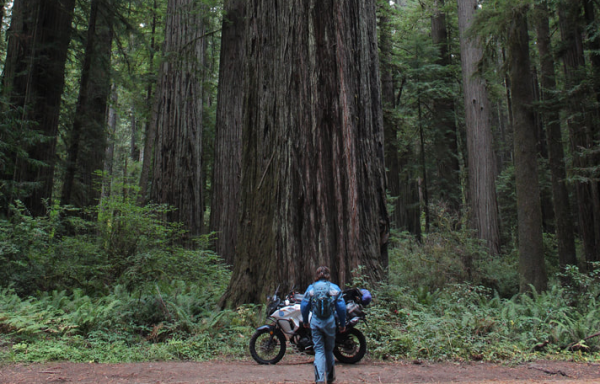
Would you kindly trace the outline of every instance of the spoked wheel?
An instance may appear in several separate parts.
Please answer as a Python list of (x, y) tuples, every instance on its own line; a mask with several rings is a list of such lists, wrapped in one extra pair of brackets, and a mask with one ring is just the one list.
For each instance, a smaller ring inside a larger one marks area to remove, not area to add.
[(366, 352), (366, 338), (358, 329), (350, 328), (346, 332), (337, 335), (336, 342), (333, 352), (339, 362), (347, 364), (354, 364), (360, 361), (364, 356)]
[(284, 335), (278, 330), (261, 329), (255, 332), (251, 338), (249, 347), (253, 359), (260, 364), (275, 364), (283, 358), (286, 350), (286, 340)]

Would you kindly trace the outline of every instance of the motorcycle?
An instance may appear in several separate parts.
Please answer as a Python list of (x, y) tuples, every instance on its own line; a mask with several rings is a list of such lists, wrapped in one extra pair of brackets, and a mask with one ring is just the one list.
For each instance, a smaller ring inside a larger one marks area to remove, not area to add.
[[(251, 338), (249, 348), (253, 359), (260, 364), (275, 364), (281, 360), (285, 354), (287, 341), (300, 353), (314, 354), (311, 331), (303, 326), (300, 304), (304, 296), (292, 290), (283, 300), (277, 295), (279, 288), (272, 297), (268, 297), (268, 302), (266, 310), (267, 319), (270, 323), (257, 328)], [(342, 290), (342, 296), (346, 303), (346, 331), (342, 333), (337, 329), (333, 354), (339, 362), (349, 364), (357, 363), (364, 357), (367, 348), (365, 335), (355, 327), (361, 320), (367, 322), (363, 309), (370, 300), (370, 293), (367, 300), (363, 300), (363, 292), (357, 288)]]

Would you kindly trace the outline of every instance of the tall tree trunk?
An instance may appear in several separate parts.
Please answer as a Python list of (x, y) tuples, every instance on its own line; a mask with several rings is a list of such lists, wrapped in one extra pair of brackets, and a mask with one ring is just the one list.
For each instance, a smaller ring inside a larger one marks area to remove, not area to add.
[[(145, 125), (144, 146), (141, 152), (141, 159), (142, 167), (140, 177), (140, 194), (137, 202), (141, 205), (145, 204), (149, 195), (148, 187), (151, 168), (153, 157), (153, 150), (155, 146), (156, 132), (156, 123), (153, 119), (158, 113), (156, 110), (158, 99), (153, 102), (152, 91), (152, 84), (148, 84), (146, 92), (146, 101), (154, 107), (151, 112), (151, 117), (147, 119)], [(154, 60), (156, 27), (157, 19), (157, 1), (154, 0), (153, 6), (152, 19), (151, 39), (149, 56), (149, 60), (151, 68), (154, 68), (153, 64)]]
[[(62, 93), (64, 88), (64, 72), (71, 32), (71, 26), (75, 0), (15, 0), (12, 11), (13, 17), (8, 35), (8, 47), (3, 76), (3, 91), (13, 107), (24, 107), (22, 119), (33, 123), (32, 129), (40, 132), (45, 138), (42, 142), (23, 148), (27, 151), (29, 160), (17, 160), (13, 182), (25, 185), (36, 185), (23, 200), (30, 212), (36, 216), (45, 214), (46, 210), (43, 200), (52, 198), (59, 114)], [(15, 129), (28, 129), (21, 125)]]
[(107, 140), (106, 152), (104, 164), (104, 173), (103, 177), (101, 198), (104, 199), (111, 195), (113, 175), (115, 141), (115, 139), (118, 117), (116, 108), (118, 100), (118, 95), (116, 87), (113, 85), (111, 93), (111, 102), (108, 109)]
[(423, 209), (425, 216), (425, 232), (428, 233), (430, 229), (430, 219), (429, 202), (428, 183), (426, 162), (425, 147), (423, 124), (422, 106), (421, 101), (419, 96), (417, 99), (419, 128), (420, 148), (420, 157), (421, 165), (420, 163), (421, 169), (420, 192), (422, 203)]
[(137, 143), (137, 133), (138, 129), (137, 124), (138, 122), (136, 118), (136, 110), (133, 105), (131, 109), (130, 122), (131, 128), (130, 132), (131, 136), (130, 145), (130, 156), (131, 160), (136, 161), (139, 157), (139, 149)]
[(402, 215), (404, 209), (400, 195), (401, 186), (400, 181), (400, 172), (398, 155), (397, 130), (397, 121), (394, 116), (395, 112), (395, 87), (392, 72), (392, 66), (391, 61), (392, 53), (391, 30), (389, 19), (391, 10), (388, 4), (383, 4), (380, 19), (380, 42), (381, 80), (385, 145), (384, 149), (387, 168), (386, 174), (388, 190), (390, 195), (394, 200), (392, 212), (390, 214), (390, 220), (392, 225), (397, 228), (403, 228)]
[(517, 198), (520, 292), (531, 291), (530, 284), (538, 293), (547, 289), (547, 278), (545, 266), (542, 228), (543, 224), (538, 179), (535, 118), (533, 104), (535, 99), (531, 82), (529, 42), (526, 13), (528, 7), (518, 6), (512, 9), (512, 17), (509, 29), (508, 40), (510, 76), (512, 87), (513, 109), (515, 181)]
[[(590, 95), (586, 88), (581, 86), (585, 78), (585, 59), (582, 40), (580, 12), (582, 4), (580, 0), (569, 0), (562, 2), (559, 8), (559, 20), (562, 40), (565, 48), (562, 56), (566, 77), (566, 90), (569, 94), (567, 101), (568, 122), (573, 162), (573, 166), (577, 172), (594, 166), (590, 155), (584, 154), (581, 150), (591, 149), (593, 145), (593, 135), (592, 131), (593, 123), (591, 113), (586, 107), (586, 102)], [(579, 216), (579, 233), (582, 239), (586, 262), (600, 261), (600, 204), (597, 183), (589, 179), (585, 180), (575, 180), (575, 186)]]
[[(555, 217), (552, 199), (552, 189), (547, 187), (547, 179), (546, 164), (549, 158), (546, 133), (542, 115), (537, 107), (534, 111), (535, 125), (536, 147), (538, 155), (544, 162), (542, 169), (538, 172), (540, 176), (540, 194), (543, 224), (543, 231), (549, 233), (555, 233)], [(535, 105), (540, 105), (542, 99), (541, 94), (539, 77), (536, 69), (534, 66), (530, 78), (533, 89), (534, 101)]]
[(331, 268), (333, 281), (343, 286), (352, 281), (352, 271), (364, 265), (363, 273), (377, 277), (386, 261), (389, 224), (386, 208), (385, 176), (382, 119), (374, 0), (356, 2), (312, 0), (291, 6), (287, 0), (252, 0), (247, 2), (247, 68), (245, 72), (241, 199), (241, 219), (232, 279), (223, 299), (226, 305), (260, 301), (279, 284), (304, 288), (311, 282), (316, 267), (325, 264)]
[[(451, 97), (434, 99), (432, 109), (436, 117), (435, 152), (437, 168), (438, 192), (442, 200), (447, 204), (450, 211), (455, 214), (459, 213), (462, 199), (461, 192), (460, 173), (458, 154), (457, 130), (455, 119), (454, 101)], [(431, 34), (434, 45), (439, 49), (439, 57), (437, 64), (446, 68), (450, 66), (451, 62), (449, 51), (448, 32), (446, 22), (446, 15), (443, 11), (444, 0), (435, 0), (433, 15), (431, 19), (432, 30)], [(448, 78), (443, 81), (448, 83), (455, 80)]]
[(419, 194), (418, 176), (420, 172), (415, 165), (416, 155), (410, 143), (403, 148), (400, 149), (399, 159), (400, 179), (401, 190), (399, 199), (401, 200), (402, 212), (401, 223), (404, 223), (400, 228), (408, 231), (409, 233), (414, 234), (419, 242), (422, 240), (421, 215), (421, 210)]
[(556, 232), (558, 247), (559, 263), (562, 270), (568, 265), (577, 265), (573, 227), (573, 221), (566, 181), (566, 174), (564, 158), (564, 150), (558, 105), (553, 101), (556, 90), (555, 67), (551, 44), (548, 9), (546, 2), (540, 2), (535, 5), (537, 45), (541, 66), (541, 98), (543, 103), (543, 116), (546, 126), (546, 135), (550, 168), (552, 179), (552, 190)]
[(202, 104), (202, 83), (204, 52), (204, 30), (203, 11), (195, 0), (169, 0), (167, 9), (164, 50), (165, 59), (161, 66), (157, 94), (157, 106), (154, 118), (157, 133), (154, 159), (151, 197), (154, 203), (167, 204), (176, 209), (167, 214), (168, 221), (182, 223), (189, 234), (182, 241), (187, 246), (191, 246), (190, 237), (201, 235), (203, 223), (202, 184), (201, 170), (202, 146)]
[(101, 183), (102, 179), (96, 171), (104, 169), (104, 160), (106, 152), (107, 138), (106, 126), (107, 116), (107, 103), (110, 92), (110, 71), (111, 49), (113, 35), (112, 21), (113, 13), (110, 0), (92, 0), (85, 53), (75, 118), (69, 136), (67, 153), (66, 170), (61, 205), (71, 204), (77, 207), (88, 207), (96, 204), (102, 192), (98, 187)]
[(215, 146), (210, 231), (217, 231), (217, 239), (215, 243), (215, 250), (222, 257), (226, 264), (233, 266), (237, 239), (239, 217), (238, 210), (240, 200), (239, 196), (241, 171), (243, 106), (244, 96), (245, 34), (246, 0), (228, 0), (225, 4), (225, 16), (223, 21), (220, 59)]
[(471, 221), (480, 238), (486, 241), (490, 253), (498, 255), (500, 243), (500, 236), (495, 183), (496, 169), (496, 161), (494, 153), (490, 117), (491, 111), (485, 81), (477, 75), (477, 65), (482, 58), (483, 52), (480, 42), (476, 39), (467, 37), (466, 33), (472, 23), (478, 4), (477, 0), (457, 0), (460, 35), (462, 69), (467, 137), (469, 188)]
[[(592, 71), (594, 83), (593, 85), (597, 103), (600, 102), (600, 38), (598, 34), (599, 23), (596, 19), (596, 9), (597, 3), (593, 0), (583, 0), (584, 12), (586, 28), (587, 41), (587, 45), (592, 66)], [(596, 107), (596, 113), (600, 112)], [(596, 140), (600, 139), (598, 136)]]
[(586, 37), (586, 46), (588, 50), (591, 64), (590, 68), (592, 81), (592, 91), (595, 95), (595, 100), (592, 96), (592, 102), (590, 108), (590, 115), (591, 122), (590, 126), (593, 143), (595, 147), (594, 153), (590, 155), (590, 164), (592, 164), (591, 176), (592, 178), (592, 192), (594, 196), (595, 212), (595, 244), (596, 256), (595, 261), (600, 261), (600, 171), (594, 169), (593, 165), (600, 164), (600, 38), (598, 33), (600, 22), (597, 18), (596, 9), (599, 5), (597, 1), (593, 0), (583, 0), (585, 21)]

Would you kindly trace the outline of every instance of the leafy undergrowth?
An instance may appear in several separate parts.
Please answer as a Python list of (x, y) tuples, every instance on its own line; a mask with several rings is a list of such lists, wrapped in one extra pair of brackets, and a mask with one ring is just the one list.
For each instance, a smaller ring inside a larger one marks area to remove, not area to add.
[(256, 325), (260, 306), (246, 306), (233, 311), (215, 311), (215, 299), (219, 298), (218, 292), (206, 292), (205, 287), (189, 286), (182, 282), (175, 282), (156, 290), (156, 294), (135, 295), (117, 287), (113, 293), (100, 299), (93, 300), (77, 291), (72, 296), (60, 291), (35, 299), (23, 300), (6, 288), (0, 294), (0, 360), (12, 362), (36, 362), (56, 360), (66, 360), (80, 362), (126, 362), (180, 360), (203, 360), (218, 357), (244, 357), (249, 338)]
[[(405, 234), (395, 234), (395, 244), (390, 253), (389, 277), (387, 282), (374, 287), (359, 278), (359, 283), (373, 290), (377, 299), (368, 311), (370, 327), (366, 328), (371, 356), (382, 359), (470, 360), (500, 362), (515, 362), (532, 359), (574, 359), (580, 361), (600, 361), (600, 263), (590, 264), (589, 272), (583, 273), (575, 266), (571, 266), (562, 274), (556, 272), (548, 290), (541, 293), (519, 294), (516, 256), (512, 253), (492, 258), (484, 252), (480, 244), (466, 233), (459, 231), (433, 231), (419, 243)], [(551, 265), (548, 270), (559, 270)]]
[(574, 359), (580, 361), (600, 361), (600, 337), (585, 338), (600, 332), (600, 307), (594, 298), (579, 306), (574, 306), (567, 289), (556, 286), (543, 294), (517, 295), (510, 299), (502, 299), (483, 286), (455, 285), (433, 292), (424, 290), (410, 291), (388, 286), (379, 289), (379, 299), (369, 311), (371, 327), (367, 331), (372, 357), (387, 359), (473, 360), (477, 361), (510, 362), (541, 358), (548, 359)]
[[(163, 219), (166, 207), (138, 207), (129, 201), (111, 200), (97, 214), (97, 220), (88, 220), (56, 208), (47, 217), (32, 218), (16, 207), (10, 220), (0, 220), (0, 284), (6, 284), (0, 290), (0, 362), (35, 362), (59, 360), (82, 362), (122, 362), (248, 358), (247, 346), (254, 329), (265, 321), (262, 305), (247, 305), (234, 310), (217, 310), (218, 302), (229, 281), (230, 273), (220, 262), (220, 257), (208, 249), (209, 238), (203, 238), (196, 251), (179, 246), (178, 239), (184, 236), (178, 227), (166, 224)], [(510, 250), (497, 257), (490, 257), (468, 231), (446, 227), (441, 219), (436, 221), (436, 228), (419, 242), (407, 234), (395, 233), (389, 255), (389, 273), (386, 281), (373, 284), (364, 279), (360, 267), (355, 273), (354, 283), (373, 292), (374, 302), (367, 310), (368, 323), (360, 326), (367, 336), (370, 358), (379, 359), (473, 360), (477, 361), (512, 362), (540, 358), (600, 361), (600, 264), (591, 265), (585, 273), (573, 265), (562, 275), (555, 274), (550, 289), (543, 293), (518, 294), (518, 278), (515, 252)], [(548, 270), (557, 271), (556, 258), (547, 254)]]
[[(154, 294), (134, 295), (118, 287), (109, 295), (95, 301), (77, 291), (70, 295), (60, 292), (23, 300), (6, 288), (0, 294), (0, 360), (7, 362), (35, 362), (57, 360), (84, 362), (125, 362), (248, 358), (247, 345), (254, 328), (264, 320), (262, 306), (249, 305), (233, 310), (218, 311), (214, 309), (217, 291), (208, 296), (204, 289), (178, 282), (160, 287)], [(589, 287), (587, 294), (575, 294), (571, 287), (555, 287), (541, 294), (517, 295), (509, 299), (502, 299), (487, 288), (463, 284), (451, 285), (437, 291), (413, 290), (387, 284), (372, 289), (375, 298), (368, 310), (368, 326), (361, 326), (368, 338), (370, 358), (382, 359), (473, 360), (477, 361), (514, 362), (539, 358), (584, 361), (600, 361), (600, 337), (585, 338), (600, 331), (600, 308), (597, 302), (599, 290)], [(596, 277), (577, 273), (581, 283), (590, 282)]]

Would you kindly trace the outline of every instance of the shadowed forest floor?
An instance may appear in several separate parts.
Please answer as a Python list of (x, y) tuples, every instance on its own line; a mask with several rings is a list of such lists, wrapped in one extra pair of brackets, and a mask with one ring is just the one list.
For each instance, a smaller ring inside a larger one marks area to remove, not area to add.
[[(312, 358), (288, 356), (277, 365), (263, 366), (250, 361), (169, 362), (115, 364), (77, 363), (64, 363), (4, 365), (0, 371), (0, 383), (6, 384), (27, 383), (96, 383), (100, 384), (117, 383), (307, 383), (313, 382)], [(471, 362), (460, 363), (398, 362), (383, 362), (367, 360), (355, 365), (336, 365), (337, 383), (467, 383), (492, 384), (559, 383), (563, 384), (580, 383), (600, 383), (600, 364), (547, 361), (539, 361), (509, 366), (495, 364)]]

